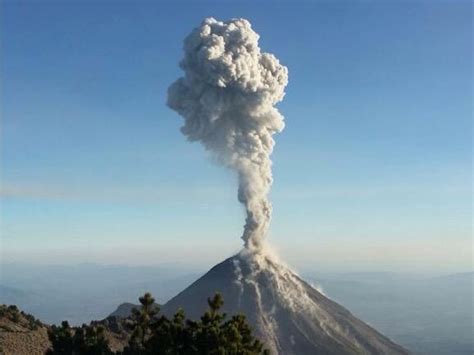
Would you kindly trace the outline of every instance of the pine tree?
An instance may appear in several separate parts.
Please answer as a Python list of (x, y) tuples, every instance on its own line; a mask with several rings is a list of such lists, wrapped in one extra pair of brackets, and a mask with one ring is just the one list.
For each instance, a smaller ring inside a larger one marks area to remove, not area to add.
[(145, 344), (151, 334), (151, 330), (150, 326), (159, 311), (159, 307), (155, 304), (155, 300), (150, 293), (146, 293), (138, 299), (142, 307), (132, 309), (132, 317), (134, 321), (134, 328), (128, 345), (124, 351), (124, 354), (146, 354)]
[(217, 293), (213, 297), (208, 299), (209, 308), (198, 321), (186, 320), (185, 314), (182, 309), (178, 310), (171, 319), (164, 316), (158, 316), (159, 309), (155, 304), (152, 295), (148, 293), (139, 298), (141, 306), (132, 312), (133, 328), (128, 344), (122, 352), (115, 353), (110, 350), (105, 335), (105, 330), (102, 326), (86, 325), (72, 329), (67, 322), (63, 322), (61, 326), (53, 326), (48, 333), (54, 349), (48, 351), (48, 355), (184, 355), (268, 355), (269, 353), (261, 342), (253, 336), (252, 331), (244, 315), (235, 315), (226, 321), (226, 314), (220, 311), (224, 303), (221, 294)]
[(70, 327), (67, 321), (63, 321), (59, 327), (53, 325), (48, 334), (53, 347), (47, 351), (47, 355), (110, 355), (114, 354), (110, 349), (107, 341), (105, 337), (105, 330), (102, 326), (97, 327), (84, 325), (81, 327), (74, 329)]
[(63, 321), (59, 327), (54, 325), (52, 327), (48, 332), (49, 338), (52, 344), (52, 348), (47, 351), (47, 355), (69, 355), (73, 354), (74, 347), (73, 336), (73, 332), (69, 325), (68, 321)]

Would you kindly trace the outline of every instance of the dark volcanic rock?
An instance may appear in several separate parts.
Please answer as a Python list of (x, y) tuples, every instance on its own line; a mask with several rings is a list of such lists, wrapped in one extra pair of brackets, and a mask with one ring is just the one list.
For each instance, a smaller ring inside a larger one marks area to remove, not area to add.
[(241, 253), (215, 266), (206, 274), (163, 306), (161, 311), (170, 317), (181, 306), (189, 318), (196, 319), (203, 314), (207, 307), (206, 299), (218, 291), (222, 294), (225, 302), (223, 310), (228, 314), (244, 313), (253, 327), (257, 336), (263, 340), (273, 353), (289, 355), (296, 354), (409, 354), (407, 351), (352, 315), (349, 311), (321, 294), (287, 268), (264, 256), (254, 256)]

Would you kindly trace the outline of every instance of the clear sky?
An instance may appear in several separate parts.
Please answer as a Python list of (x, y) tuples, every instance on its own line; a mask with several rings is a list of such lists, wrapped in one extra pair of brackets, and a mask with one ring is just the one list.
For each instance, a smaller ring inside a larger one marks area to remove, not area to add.
[(261, 36), (261, 48), (276, 55), (289, 69), (290, 81), (284, 101), (278, 106), (286, 118), (286, 129), (275, 137), (273, 202), (274, 211), (269, 240), (284, 258), (297, 267), (321, 270), (472, 271), (471, 209), (472, 61), (472, 10), (470, 1), (336, 1), (242, 1), (188, 2), (132, 1), (2, 1), (1, 16), (2, 211), (1, 244), (3, 261), (28, 261), (45, 263), (86, 262), (141, 264), (176, 262), (210, 265), (238, 250), (245, 215), (236, 198), (236, 179), (231, 172), (214, 164), (199, 144), (189, 144), (179, 131), (183, 119), (165, 106), (167, 86), (182, 74), (178, 68), (183, 38), (208, 15), (223, 20), (235, 17), (246, 17)]

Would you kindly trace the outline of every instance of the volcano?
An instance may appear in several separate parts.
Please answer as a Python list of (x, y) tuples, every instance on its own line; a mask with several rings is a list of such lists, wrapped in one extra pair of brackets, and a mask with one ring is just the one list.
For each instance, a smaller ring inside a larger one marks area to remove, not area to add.
[(409, 352), (352, 315), (348, 310), (326, 297), (304, 281), (288, 268), (269, 256), (251, 253), (244, 251), (217, 265), (183, 291), (166, 303), (162, 308), (163, 314), (172, 315), (180, 306), (187, 311), (187, 318), (196, 319), (207, 309), (207, 298), (219, 291), (224, 297), (223, 311), (230, 315), (240, 313), (245, 314), (255, 333), (266, 345), (273, 354), (394, 354), (408, 354)]
[(207, 298), (217, 291), (221, 292), (225, 299), (224, 311), (230, 314), (242, 313), (247, 316), (256, 333), (275, 354), (406, 354), (405, 350), (353, 316), (349, 312), (314, 289), (290, 270), (265, 253), (264, 242), (271, 218), (272, 205), (268, 197), (273, 180), (271, 155), (275, 144), (273, 135), (282, 131), (285, 125), (283, 116), (276, 106), (284, 97), (288, 79), (288, 70), (273, 54), (262, 51), (259, 45), (259, 37), (248, 20), (240, 18), (222, 21), (209, 17), (190, 33), (183, 43), (184, 56), (179, 65), (185, 74), (176, 80), (168, 89), (167, 105), (185, 119), (181, 131), (191, 142), (199, 141), (220, 164), (235, 171), (238, 177), (238, 199), (245, 207), (246, 215), (243, 236), (245, 250), (219, 264), (162, 307), (165, 314), (171, 315), (180, 307), (187, 309), (189, 318), (197, 318), (205, 309)]

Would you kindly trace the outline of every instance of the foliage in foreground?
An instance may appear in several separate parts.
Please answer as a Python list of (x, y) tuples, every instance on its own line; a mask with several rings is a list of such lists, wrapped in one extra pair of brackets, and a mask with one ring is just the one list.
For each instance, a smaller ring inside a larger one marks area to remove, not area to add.
[(164, 316), (159, 316), (159, 307), (154, 304), (154, 300), (151, 294), (147, 293), (139, 299), (141, 305), (140, 309), (133, 309), (131, 331), (131, 335), (127, 344), (122, 352), (114, 352), (110, 350), (105, 334), (105, 328), (98, 326), (88, 326), (84, 325), (80, 328), (71, 328), (67, 322), (63, 322), (61, 326), (53, 326), (49, 332), (49, 337), (53, 347), (47, 354), (52, 355), (152, 355), (170, 354), (177, 355), (268, 355), (269, 351), (265, 349), (263, 344), (253, 336), (250, 328), (244, 315), (235, 315), (226, 321), (226, 314), (219, 312), (224, 302), (222, 297), (218, 292), (213, 298), (208, 300), (209, 310), (205, 312), (199, 321), (186, 320), (184, 311), (180, 310), (170, 319)]

